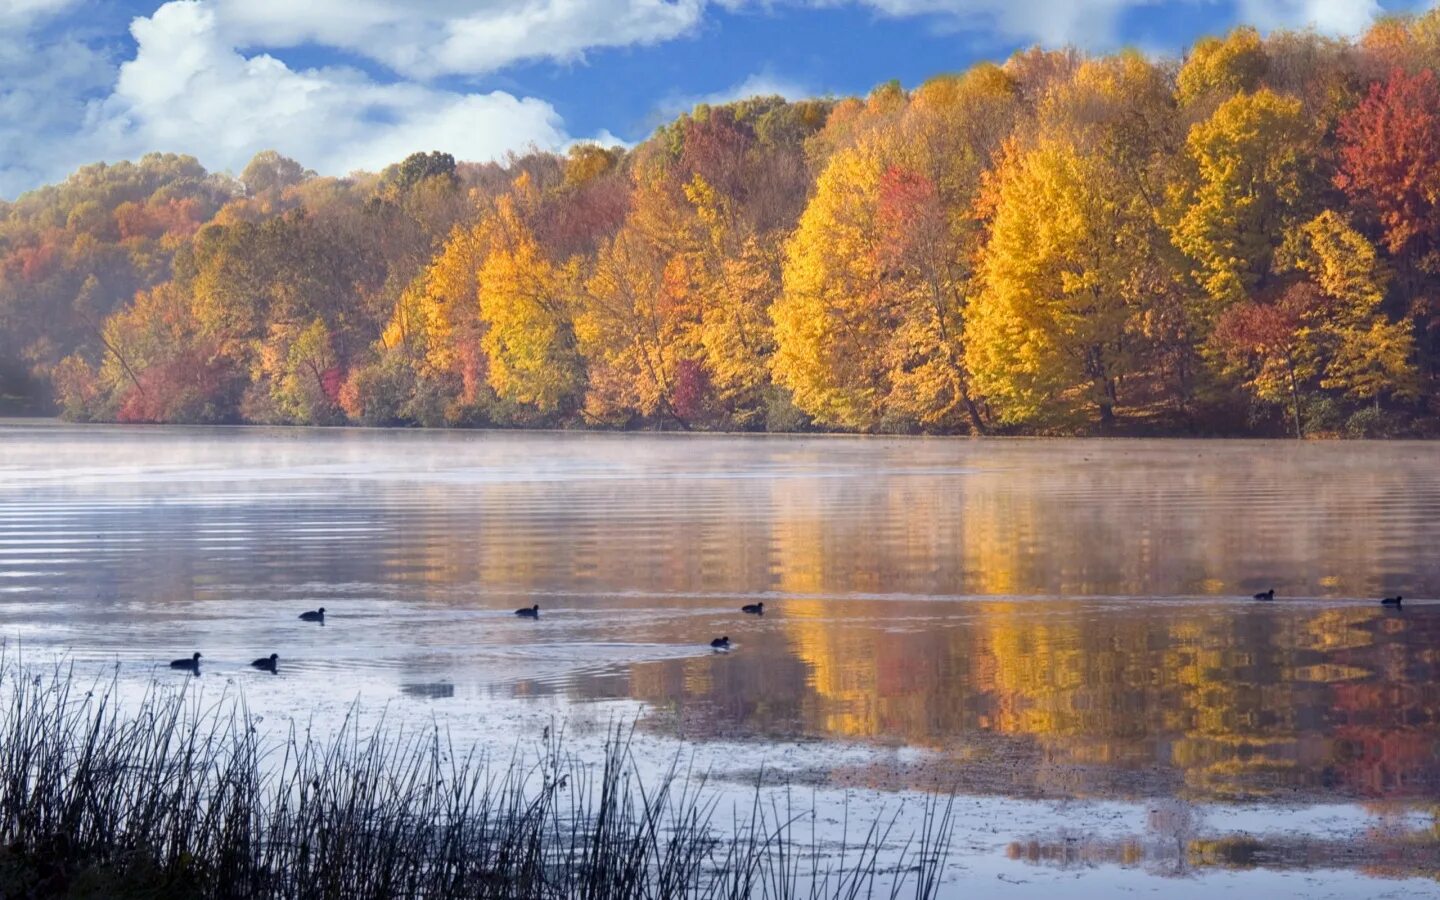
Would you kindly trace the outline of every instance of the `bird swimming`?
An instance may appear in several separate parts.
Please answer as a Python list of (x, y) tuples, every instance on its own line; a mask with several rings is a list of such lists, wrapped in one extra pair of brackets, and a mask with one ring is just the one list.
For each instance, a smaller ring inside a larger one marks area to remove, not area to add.
[(538, 619), (540, 609), (538, 604), (527, 608), (522, 608), (515, 610), (515, 615), (521, 617), (533, 618)]
[(273, 673), (277, 673), (278, 665), (278, 653), (273, 653), (268, 657), (264, 657), (253, 660), (251, 666), (257, 669)]
[(196, 651), (191, 658), (185, 658), (173, 660), (169, 664), (172, 669), (191, 671), (198, 675), (202, 654)]
[(718, 638), (714, 639), (710, 642), (710, 646), (714, 649), (719, 650), (726, 650), (730, 649), (730, 641), (728, 636)]
[(764, 602), (753, 604), (749, 604), (742, 606), (742, 612), (748, 614), (763, 615), (764, 611)]
[(1252, 599), (1260, 601), (1273, 601), (1276, 590), (1272, 588), (1266, 591), (1254, 594)]
[(317, 610), (309, 611), (303, 613), (299, 616), (299, 620), (317, 622), (324, 622), (326, 609), (321, 607)]
[(1394, 597), (1387, 597), (1381, 600), (1382, 606), (1387, 606), (1402, 607), (1403, 603), (1403, 596), (1397, 595)]

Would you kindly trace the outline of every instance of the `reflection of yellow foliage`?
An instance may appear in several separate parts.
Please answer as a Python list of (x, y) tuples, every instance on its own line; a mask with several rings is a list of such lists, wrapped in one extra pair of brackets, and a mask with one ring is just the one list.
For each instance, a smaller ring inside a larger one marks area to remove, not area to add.
[(1265, 849), (1259, 842), (1247, 837), (1229, 837), (1220, 839), (1203, 840), (1199, 839), (1190, 841), (1187, 847), (1187, 854), (1190, 865), (1197, 867), (1252, 868), (1257, 865), (1257, 855)]
[(684, 688), (688, 695), (702, 696), (710, 692), (712, 684), (712, 667), (707, 664), (701, 664), (697, 661), (691, 660), (686, 663), (684, 670)]
[(1368, 607), (1346, 607), (1338, 609), (1329, 609), (1305, 620), (1300, 642), (1305, 649), (1326, 650), (1350, 649), (1369, 646), (1374, 643), (1373, 635), (1364, 627), (1383, 615), (1381, 610)]
[[(1255, 623), (1200, 607), (1193, 614), (1169, 610), (1162, 616), (1087, 613), (1084, 602), (990, 601), (967, 606), (965, 626), (914, 632), (866, 627), (869, 612), (904, 622), (912, 607), (858, 610), (855, 602), (793, 597), (784, 601), (786, 631), (793, 654), (809, 666), (813, 704), (806, 719), (817, 730), (836, 735), (897, 737), (913, 743), (942, 746), (974, 730), (1036, 739), (1054, 766), (1041, 766), (1033, 777), (1053, 790), (1085, 792), (1084, 782), (1065, 765), (1150, 766), (1157, 760), (1150, 739), (1165, 736), (1165, 761), (1180, 770), (1185, 783), (1196, 796), (1248, 796), (1304, 777), (1330, 751), (1303, 725), (1327, 685), (1360, 682), (1373, 672), (1361, 662), (1301, 661), (1295, 653), (1365, 647), (1372, 638), (1356, 625), (1376, 615), (1370, 610), (1326, 609), (1277, 629), (1274, 622)], [(816, 570), (796, 584), (814, 587)], [(935, 677), (936, 670), (951, 672), (951, 682)]]
[(826, 563), (829, 556), (825, 539), (826, 523), (820, 510), (813, 507), (812, 483), (783, 480), (775, 484), (775, 508), (786, 511), (774, 524), (773, 546), (775, 587), (784, 593), (802, 595), (819, 593), (826, 582)]
[[(799, 598), (785, 601), (786, 625), (795, 655), (809, 666), (812, 686), (823, 702), (823, 728), (828, 733), (850, 736), (870, 736), (877, 732), (874, 716), (875, 671), (873, 665), (873, 651), (845, 640), (848, 636), (835, 626), (838, 611), (833, 600)], [(868, 656), (871, 665), (856, 664)]]

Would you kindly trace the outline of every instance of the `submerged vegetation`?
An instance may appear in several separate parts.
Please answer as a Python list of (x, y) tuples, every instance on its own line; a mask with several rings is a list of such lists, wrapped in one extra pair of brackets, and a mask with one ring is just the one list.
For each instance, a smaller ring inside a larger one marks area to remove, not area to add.
[(0, 205), (0, 399), (51, 397), (72, 419), (141, 422), (265, 422), (965, 433), (1034, 432), (1436, 434), (1440, 421), (1440, 12), (1383, 20), (1356, 41), (1245, 29), (1195, 44), (1181, 61), (1034, 49), (906, 90), (889, 83), (865, 97), (791, 102), (772, 97), (694, 109), (631, 150), (587, 145), (480, 166), (420, 152), (380, 173), (321, 178), (276, 153), (261, 153), (237, 178), (207, 173), (190, 157), (152, 155), (135, 164), (86, 166), (65, 182)]
[(62, 669), (42, 674), (4, 665), (0, 674), (0, 897), (374, 898), (389, 897), (797, 897), (934, 896), (946, 862), (950, 805), (933, 800), (907, 822), (916, 832), (898, 835), (900, 814), (872, 824), (857, 844), (819, 847), (813, 817), (760, 793), (728, 822), (701, 778), (673, 769), (657, 783), (644, 782), (619, 729), (607, 740), (604, 761), (588, 766), (563, 753), (558, 739), (548, 740), (534, 765), (519, 753), (495, 769), (485, 759), (450, 745), (441, 732), (364, 731), (352, 721), (328, 742), (292, 730), (284, 741), (267, 741), (238, 703), (203, 707), (182, 692), (156, 692), (130, 710), (102, 684), (87, 688)]

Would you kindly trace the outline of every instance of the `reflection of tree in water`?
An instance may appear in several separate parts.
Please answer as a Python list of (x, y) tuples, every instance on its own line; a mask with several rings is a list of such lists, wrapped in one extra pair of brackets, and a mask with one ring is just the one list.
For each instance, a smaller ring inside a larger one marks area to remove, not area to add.
[[(1142, 794), (1155, 787), (1197, 798), (1281, 795), (1311, 789), (1365, 797), (1415, 797), (1437, 792), (1438, 614), (1423, 605), (1392, 616), (1375, 607), (1150, 600), (1180, 594), (1240, 596), (1275, 583), (1292, 593), (1337, 597), (1396, 592), (1389, 581), (1434, 596), (1440, 567), (1409, 549), (1432, 532), (1433, 459), (1402, 447), (1296, 447), (1263, 454), (1243, 445), (1127, 442), (1098, 451), (1080, 443), (787, 440), (752, 445), (636, 439), (526, 443), (523, 472), (547, 477), (397, 488), (382, 496), (401, 523), (356, 566), (384, 565), (430, 603), (464, 605), (489, 589), (586, 605), (598, 596), (627, 614), (605, 637), (619, 642), (693, 644), (693, 618), (652, 623), (655, 609), (707, 603), (701, 597), (765, 598), (772, 611), (730, 658), (689, 657), (576, 675), (570, 684), (521, 682), (515, 693), (536, 696), (564, 688), (583, 698), (636, 696), (695, 734), (852, 737), (938, 749), (954, 770), (992, 762), (992, 789), (1059, 795)], [(478, 458), (514, 468), (516, 447), (497, 442), (465, 450)], [(440, 446), (419, 462), (443, 468), (454, 447)], [(934, 783), (953, 783), (952, 772), (926, 773)], [(1128, 600), (1071, 599), (1138, 594)]]
[(1383, 614), (1367, 622), (1364, 627), (1376, 642), (1367, 658), (1357, 659), (1353, 664), (1366, 666), (1377, 676), (1334, 684), (1328, 720), (1332, 736), (1332, 751), (1324, 771), (1326, 778), (1365, 796), (1436, 796), (1437, 741), (1440, 736), (1440, 615), (1427, 608), (1399, 614)]
[[(631, 687), (642, 700), (702, 710), (711, 728), (729, 734), (842, 736), (926, 746), (954, 761), (956, 778), (947, 778), (942, 763), (923, 773), (864, 773), (867, 780), (943, 784), (1026, 794), (1144, 796), (1156, 790), (1201, 799), (1277, 796), (1304, 800), (1310, 791), (1336, 796), (1414, 798), (1433, 796), (1440, 772), (1433, 748), (1440, 738), (1439, 617), (1420, 607), (1397, 616), (1367, 607), (1284, 608), (1159, 606), (1126, 610), (1083, 602), (976, 602), (940, 611), (925, 603), (777, 601), (776, 628), (753, 635), (745, 654), (634, 666)], [(990, 764), (987, 779), (963, 768)]]
[(454, 685), (447, 682), (433, 682), (431, 683), (407, 683), (400, 686), (401, 693), (408, 697), (425, 700), (444, 699), (452, 698), (455, 693)]
[(1177, 800), (1159, 800), (1151, 803), (1144, 833), (1115, 839), (1099, 838), (1079, 832), (1073, 833), (1063, 829), (1053, 834), (1010, 843), (1006, 850), (1008, 858), (1066, 868), (1089, 867), (1099, 864), (1117, 864), (1127, 866), (1142, 866), (1152, 874), (1167, 876), (1183, 876), (1191, 873), (1195, 867), (1191, 859), (1191, 848), (1197, 845), (1204, 823), (1203, 812), (1190, 803)]
[(1215, 832), (1206, 828), (1202, 811), (1186, 802), (1167, 801), (1151, 805), (1145, 833), (1108, 838), (1070, 834), (1063, 830), (1012, 843), (1005, 848), (1008, 858), (1065, 869), (1112, 865), (1143, 868), (1152, 875), (1182, 877), (1212, 869), (1351, 869), (1383, 877), (1440, 879), (1440, 808), (1432, 808), (1431, 824), (1416, 829), (1413, 819), (1381, 817), (1380, 824), (1358, 835), (1330, 838), (1286, 834), (1260, 835)]

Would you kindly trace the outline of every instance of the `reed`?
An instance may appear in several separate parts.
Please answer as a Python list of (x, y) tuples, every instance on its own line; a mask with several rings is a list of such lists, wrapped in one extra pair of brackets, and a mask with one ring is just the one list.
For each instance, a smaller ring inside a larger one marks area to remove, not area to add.
[(587, 762), (566, 754), (558, 729), (532, 753), (517, 751), (501, 762), (455, 746), (442, 729), (362, 728), (354, 715), (335, 733), (321, 738), (292, 726), (285, 736), (263, 737), (241, 700), (228, 698), (207, 706), (192, 693), (159, 689), (122, 709), (113, 683), (83, 683), (66, 667), (40, 672), (7, 663), (0, 675), (0, 897), (42, 897), (347, 898), (790, 898), (933, 897), (945, 872), (952, 806), (944, 797), (895, 811), (823, 845), (813, 818), (786, 790), (757, 787), (748, 805), (725, 814), (704, 776), (677, 764), (647, 783), (631, 751), (629, 730), (617, 726), (607, 736), (603, 758)]

